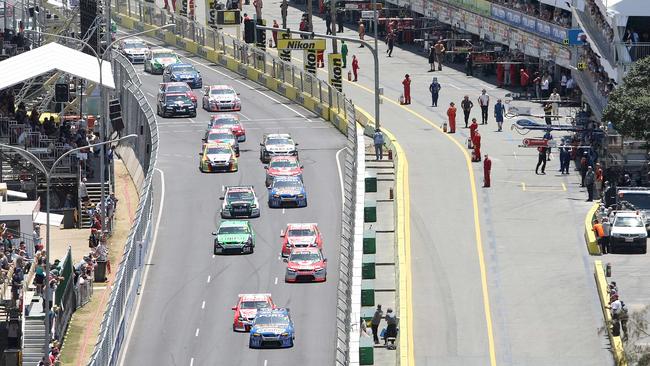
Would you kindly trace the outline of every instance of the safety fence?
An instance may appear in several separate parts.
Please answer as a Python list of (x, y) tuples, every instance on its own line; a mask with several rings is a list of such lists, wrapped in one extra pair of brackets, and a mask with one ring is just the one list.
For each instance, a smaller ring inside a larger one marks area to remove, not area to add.
[(99, 366), (108, 366), (117, 364), (123, 341), (132, 316), (136, 296), (141, 283), (144, 266), (144, 259), (148, 251), (152, 230), (152, 216), (154, 200), (154, 190), (153, 177), (158, 148), (158, 130), (156, 118), (149, 104), (140, 90), (141, 82), (131, 64), (122, 56), (114, 53), (112, 60), (117, 96), (122, 104), (122, 110), (125, 127), (121, 134), (135, 134), (139, 137), (135, 142), (119, 146), (116, 151), (125, 164), (134, 182), (139, 188), (140, 200), (119, 267), (104, 314), (95, 348), (88, 365)]
[[(351, 343), (358, 346), (358, 342), (351, 342), (350, 335), (352, 327), (358, 327), (358, 319), (351, 319), (352, 289), (353, 248), (355, 244), (354, 227), (355, 217), (354, 208), (358, 203), (355, 195), (357, 174), (356, 108), (351, 101), (346, 99), (344, 94), (326, 82), (286, 61), (241, 41), (222, 31), (204, 27), (196, 22), (170, 13), (151, 4), (129, 0), (113, 0), (113, 18), (118, 25), (137, 31), (152, 30), (151, 35), (167, 44), (187, 51), (238, 73), (292, 100), (325, 119), (331, 121), (348, 139), (346, 147), (346, 160), (344, 176), (344, 206), (342, 214), (342, 225), (339, 280), (337, 291), (337, 346), (335, 360), (337, 365), (350, 365)], [(175, 29), (167, 31), (153, 29), (171, 22), (175, 24)], [(113, 361), (106, 359), (107, 365)]]

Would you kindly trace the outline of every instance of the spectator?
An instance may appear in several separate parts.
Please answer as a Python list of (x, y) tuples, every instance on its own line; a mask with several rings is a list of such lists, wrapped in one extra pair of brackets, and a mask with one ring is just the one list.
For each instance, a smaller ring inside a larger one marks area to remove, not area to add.
[(371, 320), (371, 327), (373, 335), (373, 339), (375, 344), (379, 344), (378, 329), (382, 319), (384, 315), (383, 314), (382, 308), (380, 304), (378, 304), (375, 312)]
[(397, 336), (397, 319), (395, 314), (391, 308), (387, 308), (387, 313), (385, 317), (387, 324), (386, 334), (384, 338), (385, 345), (388, 345), (388, 338), (396, 338)]

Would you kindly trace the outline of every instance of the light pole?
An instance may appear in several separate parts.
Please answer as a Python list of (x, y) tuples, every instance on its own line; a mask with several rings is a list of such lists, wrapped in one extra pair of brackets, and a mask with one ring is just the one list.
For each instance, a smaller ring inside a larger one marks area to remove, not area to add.
[[(137, 137), (135, 133), (119, 138), (69, 150), (56, 159), (48, 171), (41, 160), (28, 150), (13, 145), (0, 144), (0, 148), (2, 148), (16, 151), (32, 163), (39, 170), (45, 175), (46, 179), (46, 260), (46, 277), (47, 281), (44, 301), (45, 323), (45, 337), (44, 352), (47, 353), (49, 345), (51, 327), (49, 313), (50, 307), (51, 291), (49, 283), (50, 273), (50, 262), (49, 258), (50, 254), (50, 194), (51, 178), (55, 168), (62, 159), (71, 154), (84, 149), (93, 147), (102, 146), (112, 143), (118, 143), (124, 140)], [(102, 210), (106, 204), (102, 203)]]
[[(148, 33), (154, 31), (175, 26), (174, 22), (161, 26), (116, 38), (115, 40), (107, 45), (106, 50), (100, 55), (86, 42), (76, 38), (49, 33), (34, 31), (28, 31), (42, 35), (51, 36), (67, 40), (78, 42), (90, 49), (98, 61), (99, 69), (99, 79), (101, 99), (101, 121), (99, 135), (100, 140), (106, 139), (105, 132), (105, 128), (108, 121), (108, 115), (106, 112), (106, 93), (103, 84), (103, 77), (102, 66), (104, 61), (104, 57), (114, 44), (122, 40)], [(100, 215), (102, 227), (106, 227), (105, 216), (105, 204), (102, 204), (105, 200), (105, 152), (103, 144), (100, 153), (100, 173), (101, 189), (100, 198), (102, 205), (100, 211)], [(111, 27), (110, 24), (106, 26)]]
[(375, 36), (375, 47), (371, 46), (369, 42), (355, 38), (336, 36), (332, 35), (320, 34), (312, 32), (297, 31), (288, 29), (279, 29), (266, 26), (256, 25), (256, 28), (286, 32), (290, 34), (293, 33), (303, 35), (314, 36), (336, 40), (342, 40), (354, 43), (360, 43), (367, 47), (373, 55), (374, 61), (374, 75), (375, 73), (374, 83), (375, 121), (376, 128), (380, 128), (380, 99), (379, 76), (379, 69), (378, 52), (376, 46), (377, 41)]

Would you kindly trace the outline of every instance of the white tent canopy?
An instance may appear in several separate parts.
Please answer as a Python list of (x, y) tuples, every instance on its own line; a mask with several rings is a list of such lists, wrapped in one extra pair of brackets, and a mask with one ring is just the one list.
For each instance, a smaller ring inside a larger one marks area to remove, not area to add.
[[(100, 83), (99, 64), (97, 58), (57, 43), (52, 42), (0, 62), (0, 90), (10, 87), (53, 70), (58, 70), (98, 84)], [(111, 66), (111, 62), (105, 61), (102, 65), (102, 84), (107, 88), (115, 89)]]
[(608, 14), (616, 19), (615, 24), (617, 26), (627, 26), (628, 17), (632, 16), (639, 17), (650, 17), (650, 7), (647, 0), (600, 0), (604, 2), (607, 9)]
[[(64, 215), (63, 215), (51, 213), (49, 214), (50, 218), (50, 225), (60, 227), (64, 217)], [(46, 225), (47, 223), (47, 216), (48, 216), (46, 212), (38, 212), (35, 217), (33, 222), (36, 224)]]

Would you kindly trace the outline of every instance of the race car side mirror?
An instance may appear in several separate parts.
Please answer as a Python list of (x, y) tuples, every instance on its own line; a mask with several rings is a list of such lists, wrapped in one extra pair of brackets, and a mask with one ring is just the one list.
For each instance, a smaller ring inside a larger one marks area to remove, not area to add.
[(235, 311), (236, 309), (236, 307), (232, 307), (231, 310)]
[(204, 154), (201, 152), (199, 152), (198, 155), (201, 156)]
[(326, 258), (324, 258), (323, 261), (325, 263), (329, 260)]
[(220, 197), (219, 200), (224, 200), (224, 197)]
[(237, 93), (238, 96), (240, 96), (240, 93)]
[(260, 146), (264, 146), (264, 144), (262, 143), (259, 144)]
[(295, 146), (298, 146), (299, 144), (300, 143), (295, 143)]
[(301, 165), (300, 167), (301, 169), (304, 168), (304, 165)]
[(288, 263), (288, 258), (283, 258), (283, 262)]
[(270, 169), (269, 168), (269, 167), (265, 165), (264, 168), (266, 170)]
[(281, 230), (280, 237), (284, 237), (285, 235), (285, 231), (283, 230)]
[(217, 235), (217, 232), (212, 232), (212, 235), (215, 236)]

